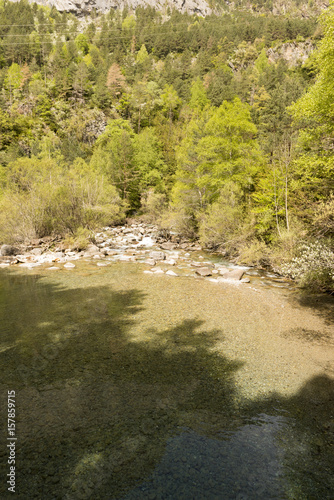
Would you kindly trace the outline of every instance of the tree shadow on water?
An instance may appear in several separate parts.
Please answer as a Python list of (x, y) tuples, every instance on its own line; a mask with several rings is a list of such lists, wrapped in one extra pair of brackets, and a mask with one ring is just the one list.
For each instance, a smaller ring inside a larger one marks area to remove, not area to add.
[[(325, 377), (309, 381), (301, 391), (292, 398), (283, 398), (278, 394), (240, 406), (235, 376), (245, 362), (231, 360), (215, 347), (225, 338), (220, 330), (207, 330), (200, 319), (182, 320), (174, 327), (139, 331), (137, 314), (144, 309), (145, 295), (141, 290), (116, 291), (109, 287), (67, 289), (44, 282), (35, 277), (2, 280), (2, 301), (7, 306), (2, 309), (4, 334), (0, 342), (0, 371), (3, 395), (10, 387), (17, 391), (18, 475), (17, 498), (63, 499), (206, 498), (238, 499), (245, 498), (329, 498), (327, 468), (333, 465), (331, 451), (332, 435), (333, 382)], [(270, 484), (282, 480), (282, 489)]]

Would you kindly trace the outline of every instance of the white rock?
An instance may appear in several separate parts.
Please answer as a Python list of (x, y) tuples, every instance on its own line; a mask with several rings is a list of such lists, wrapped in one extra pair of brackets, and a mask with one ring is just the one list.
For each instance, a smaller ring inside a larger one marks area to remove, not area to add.
[(52, 267), (47, 268), (47, 270), (57, 270), (60, 268), (56, 266), (52, 266)]
[(74, 264), (70, 262), (66, 262), (68, 263), (64, 264), (64, 268), (72, 268), (76, 267), (75, 264)]
[(152, 272), (156, 274), (163, 274), (164, 272), (161, 268), (157, 267), (159, 268), (155, 268), (151, 269), (151, 273)]
[(121, 255), (119, 258), (120, 261), (129, 261), (133, 260), (133, 257), (128, 255)]
[(20, 264), (20, 267), (32, 268), (35, 267), (42, 265), (39, 263), (28, 262)]
[(149, 237), (144, 237), (140, 243), (141, 247), (142, 246), (150, 247), (154, 245), (154, 242), (152, 238), (148, 236)]
[(174, 271), (170, 270), (169, 269), (166, 273), (166, 275), (174, 276), (178, 276)]

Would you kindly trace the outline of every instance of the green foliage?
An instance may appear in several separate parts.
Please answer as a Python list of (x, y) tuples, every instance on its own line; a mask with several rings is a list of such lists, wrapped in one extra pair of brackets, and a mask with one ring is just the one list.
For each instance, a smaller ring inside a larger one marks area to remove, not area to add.
[[(315, 55), (302, 67), (290, 67), (282, 60), (272, 63), (277, 46), (284, 42), (320, 36), (314, 20), (268, 13), (269, 4), (262, 1), (254, 8), (267, 15), (251, 14), (240, 1), (233, 12), (201, 18), (172, 10), (165, 17), (152, 8), (139, 8), (130, 14), (128, 10), (94, 14), (82, 29), (73, 15), (31, 5), (25, 0), (17, 2), (2, 2), (0, 10), (0, 104), (1, 226), (2, 238), (12, 239), (55, 232), (68, 235), (68, 244), (83, 247), (90, 228), (101, 223), (120, 220), (125, 212), (142, 211), (153, 220), (165, 209), (162, 223), (192, 238), (199, 236), (204, 244), (241, 254), (244, 261), (258, 262), (267, 259), (264, 241), (277, 251), (293, 255), (296, 227), (306, 227), (313, 234), (323, 237), (331, 234), (333, 174), (333, 6), (321, 17), (324, 36)], [(295, 101), (292, 108), (296, 124), (286, 109)], [(294, 147), (294, 138), (301, 127), (298, 146)], [(299, 100), (308, 85), (308, 92)]]
[(241, 188), (244, 197), (253, 190), (255, 180), (263, 161), (256, 139), (256, 128), (251, 120), (249, 107), (236, 98), (232, 103), (225, 102), (217, 109), (207, 109), (197, 118), (192, 118), (187, 126), (184, 138), (178, 151), (178, 170), (176, 174), (177, 180), (173, 194), (174, 203), (185, 203), (190, 211), (202, 210), (217, 199), (220, 191), (227, 182), (233, 181)]
[(2, 241), (21, 241), (26, 238), (41, 237), (55, 233), (62, 235), (69, 233), (75, 234), (79, 227), (84, 227), (92, 230), (102, 224), (110, 224), (120, 221), (124, 216), (122, 205), (115, 189), (111, 184), (107, 182), (101, 173), (93, 172), (83, 160), (76, 160), (71, 167), (67, 168), (51, 159), (23, 158), (7, 166), (6, 184), (1, 202), (0, 213), (0, 232)]
[(329, 197), (324, 201), (319, 202), (315, 211), (313, 219), (313, 224), (315, 232), (319, 236), (334, 237), (334, 195), (332, 192)]
[(93, 241), (93, 232), (87, 228), (79, 227), (74, 234), (67, 234), (63, 241), (63, 247), (76, 251), (81, 251), (86, 249), (89, 243)]
[(162, 214), (166, 207), (167, 203), (167, 196), (163, 193), (159, 193), (155, 192), (153, 188), (151, 188), (142, 195), (141, 202), (141, 209), (144, 216), (147, 221), (152, 222), (156, 222), (160, 220)]
[(222, 189), (217, 200), (208, 207), (201, 217), (199, 227), (199, 234), (201, 243), (210, 248), (222, 248), (231, 250), (238, 239), (240, 234), (240, 226), (243, 225), (244, 215), (242, 200), (242, 192), (239, 186), (231, 182), (226, 184)]
[(192, 110), (197, 111), (202, 111), (206, 106), (210, 104), (210, 102), (208, 98), (207, 97), (206, 91), (199, 77), (192, 83), (191, 90), (191, 97), (190, 99), (189, 106)]

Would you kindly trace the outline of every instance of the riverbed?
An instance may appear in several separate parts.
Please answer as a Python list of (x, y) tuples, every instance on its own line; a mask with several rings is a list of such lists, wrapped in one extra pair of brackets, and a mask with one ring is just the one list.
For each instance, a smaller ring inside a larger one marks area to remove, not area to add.
[[(334, 360), (333, 297), (306, 296), (295, 290), (268, 286), (256, 277), (247, 284), (218, 283), (207, 279), (144, 272), (145, 263), (114, 261), (100, 267), (93, 261), (78, 261), (75, 268), (2, 269), (0, 275), (0, 328), (1, 392), (4, 404), (9, 390), (15, 390), (17, 418), (17, 498), (64, 499), (291, 499), (329, 499), (334, 497)], [(1, 446), (2, 478), (7, 475), (6, 447)], [(11, 497), (2, 479), (0, 497)], [(6, 423), (5, 404), (1, 408), (1, 421)]]

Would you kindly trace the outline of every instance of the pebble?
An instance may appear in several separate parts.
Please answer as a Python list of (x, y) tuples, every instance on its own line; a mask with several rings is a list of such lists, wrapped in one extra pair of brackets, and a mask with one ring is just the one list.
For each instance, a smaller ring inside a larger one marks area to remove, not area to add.
[(70, 262), (69, 262), (65, 264), (64, 263), (64, 268), (72, 268), (76, 267), (75, 264), (74, 264)]

